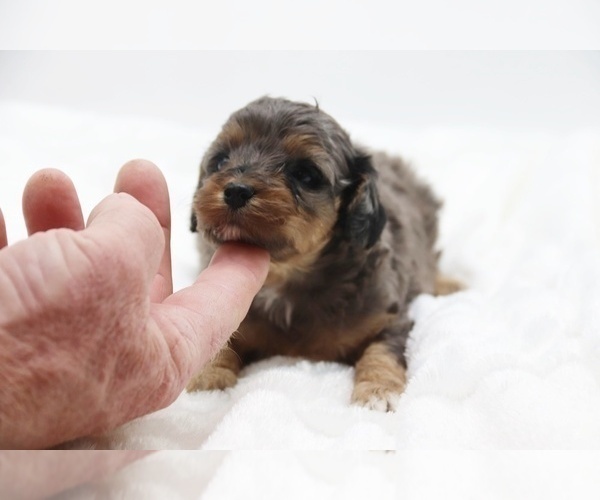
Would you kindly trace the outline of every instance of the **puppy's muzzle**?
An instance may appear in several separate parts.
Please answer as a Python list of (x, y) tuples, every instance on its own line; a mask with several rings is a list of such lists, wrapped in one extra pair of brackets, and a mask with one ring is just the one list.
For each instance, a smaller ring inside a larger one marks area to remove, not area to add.
[(250, 186), (246, 184), (236, 183), (231, 182), (226, 185), (223, 192), (224, 201), (231, 209), (236, 210), (244, 207), (255, 194), (255, 190)]

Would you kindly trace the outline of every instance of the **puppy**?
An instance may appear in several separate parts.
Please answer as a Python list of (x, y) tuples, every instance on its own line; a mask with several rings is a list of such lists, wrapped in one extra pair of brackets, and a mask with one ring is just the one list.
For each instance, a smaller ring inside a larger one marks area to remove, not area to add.
[(253, 361), (273, 355), (297, 356), (315, 360), (339, 361), (356, 366), (352, 402), (383, 411), (394, 409), (406, 383), (405, 345), (412, 324), (406, 313), (410, 302), (418, 293), (452, 292), (460, 286), (451, 280), (438, 278), (436, 247), (438, 200), (400, 159), (380, 153), (370, 154), (355, 145), (336, 121), (317, 106), (264, 96), (231, 115), (201, 161), (199, 184), (193, 200), (192, 230), (200, 232), (200, 245), (206, 263), (218, 245), (226, 241), (242, 241), (265, 248), (272, 257), (267, 281), (256, 297), (247, 316), (218, 357), (188, 384), (188, 391), (226, 388), (235, 384), (241, 367)]

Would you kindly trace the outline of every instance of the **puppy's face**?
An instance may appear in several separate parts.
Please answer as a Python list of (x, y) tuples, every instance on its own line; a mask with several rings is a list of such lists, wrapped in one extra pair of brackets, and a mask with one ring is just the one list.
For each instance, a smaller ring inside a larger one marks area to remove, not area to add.
[(232, 115), (202, 160), (199, 185), (195, 194), (192, 217), (192, 229), (201, 231), (208, 240), (216, 244), (228, 241), (242, 241), (268, 249), (274, 263), (314, 260), (324, 247), (333, 239), (353, 230), (369, 234), (358, 235), (365, 245), (373, 244), (373, 232), (378, 237), (385, 219), (379, 204), (373, 180), (375, 175), (367, 157), (356, 152), (347, 135), (331, 117), (311, 105), (291, 102), (283, 99), (260, 98)]

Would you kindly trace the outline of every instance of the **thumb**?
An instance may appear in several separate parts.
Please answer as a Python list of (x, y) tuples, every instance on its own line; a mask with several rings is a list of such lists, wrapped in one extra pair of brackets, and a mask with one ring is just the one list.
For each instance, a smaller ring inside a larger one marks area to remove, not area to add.
[(131, 195), (124, 193), (116, 193), (108, 196), (93, 209), (88, 219), (87, 226), (80, 234), (97, 243), (98, 247), (110, 253), (113, 258), (128, 264), (130, 268), (144, 268), (140, 272), (146, 277), (149, 282), (155, 277), (165, 248), (165, 235), (159, 222), (151, 210), (138, 201)]

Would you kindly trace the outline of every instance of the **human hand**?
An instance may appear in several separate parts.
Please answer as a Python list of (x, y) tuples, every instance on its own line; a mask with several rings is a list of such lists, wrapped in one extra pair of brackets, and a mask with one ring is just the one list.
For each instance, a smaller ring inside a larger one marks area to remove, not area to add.
[(267, 274), (269, 258), (264, 250), (239, 244), (227, 244), (218, 249), (208, 267), (192, 286), (172, 294), (169, 197), (166, 182), (157, 167), (140, 159), (126, 164), (117, 177), (115, 191), (94, 208), (85, 227), (75, 187), (65, 175), (55, 170), (40, 171), (29, 180), (23, 195), (23, 211), (30, 238), (7, 246), (4, 222), (0, 219), (0, 381), (0, 448), (45, 448), (81, 436), (105, 432), (129, 420), (164, 407), (176, 399), (189, 379), (216, 353), (241, 322)]

